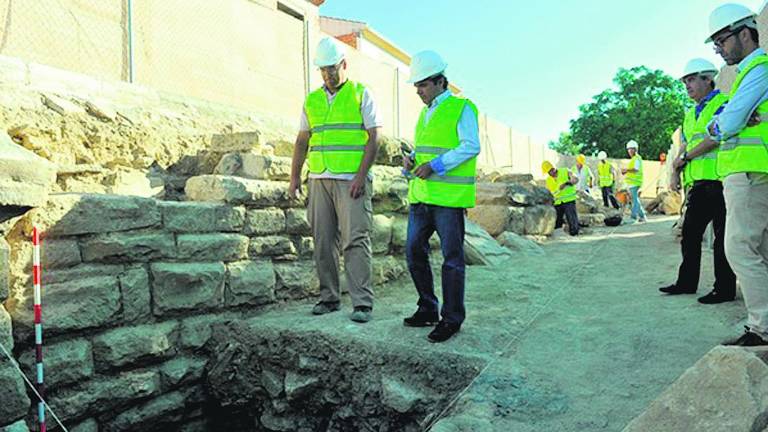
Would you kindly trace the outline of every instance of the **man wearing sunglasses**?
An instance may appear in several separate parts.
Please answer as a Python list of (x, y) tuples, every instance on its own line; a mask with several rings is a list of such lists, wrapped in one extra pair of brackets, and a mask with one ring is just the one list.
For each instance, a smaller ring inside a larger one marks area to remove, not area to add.
[(314, 258), (320, 284), (320, 302), (313, 307), (312, 314), (320, 315), (340, 309), (339, 266), (339, 250), (343, 252), (347, 284), (354, 309), (350, 319), (363, 323), (372, 319), (373, 295), (371, 284), (371, 269), (372, 185), (369, 170), (376, 156), (378, 131), (382, 123), (370, 92), (361, 84), (346, 79), (346, 63), (344, 46), (333, 38), (328, 37), (321, 40), (317, 48), (314, 64), (319, 67), (325, 85), (307, 95), (301, 118), (300, 130), (295, 143), (289, 189), (289, 196), (295, 197), (301, 186), (301, 171), (308, 152), (309, 171), (308, 218), (314, 239)]
[(730, 65), (737, 65), (737, 75), (731, 89), (728, 106), (707, 126), (708, 136), (695, 148), (674, 162), (675, 168), (680, 169), (687, 163), (719, 146), (717, 161), (717, 174), (723, 181), (727, 213), (725, 233), (725, 254), (740, 282), (748, 314), (746, 332), (738, 338), (724, 342), (725, 345), (751, 346), (768, 345), (768, 217), (768, 115), (768, 55), (760, 48), (755, 13), (740, 4), (726, 4), (717, 8), (710, 14), (709, 23), (710, 36), (705, 42), (713, 42), (715, 51)]

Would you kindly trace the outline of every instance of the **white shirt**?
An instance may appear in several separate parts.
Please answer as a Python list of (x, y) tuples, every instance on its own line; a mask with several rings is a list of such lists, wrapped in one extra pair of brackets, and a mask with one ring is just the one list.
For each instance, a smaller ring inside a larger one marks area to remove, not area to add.
[(585, 165), (583, 165), (580, 171), (578, 167), (574, 167), (573, 171), (578, 180), (577, 186), (577, 190), (585, 191), (589, 191), (589, 179), (595, 180), (589, 167)]
[[(363, 118), (363, 122), (365, 129), (370, 129), (383, 126), (383, 121), (380, 113), (377, 109), (374, 98), (366, 87), (362, 93), (361, 104), (361, 114)], [(349, 173), (337, 174), (326, 171), (316, 174), (310, 173), (308, 178), (315, 179), (325, 179), (348, 180), (352, 180), (356, 174)], [(299, 130), (303, 133), (311, 130), (305, 110), (302, 108)], [(339, 92), (332, 93), (323, 85), (329, 104), (331, 104)], [(370, 181), (373, 177), (369, 170), (368, 177)]]

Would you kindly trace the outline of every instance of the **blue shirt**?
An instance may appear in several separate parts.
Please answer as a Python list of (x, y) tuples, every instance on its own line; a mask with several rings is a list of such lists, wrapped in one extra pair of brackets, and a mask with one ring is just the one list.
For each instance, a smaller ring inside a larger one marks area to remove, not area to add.
[[(707, 103), (717, 95), (721, 93), (719, 89), (713, 90), (699, 102), (695, 108), (695, 118), (698, 120), (699, 117), (704, 108), (706, 107)], [(720, 106), (713, 115), (716, 116), (722, 112), (725, 107), (727, 103)], [(683, 130), (682, 135), (682, 140), (684, 143), (688, 143)]]
[[(470, 106), (465, 106), (462, 112), (457, 126), (457, 130), (459, 141), (459, 145), (455, 148), (431, 160), (430, 165), (433, 171), (440, 176), (444, 176), (447, 172), (480, 153), (479, 128), (477, 118)], [(446, 91), (434, 98), (430, 104), (425, 115), (425, 124), (428, 123), (436, 108), (451, 95), (450, 89)]]
[[(751, 114), (756, 110), (759, 105), (768, 100), (768, 67), (758, 67), (753, 69), (745, 76), (737, 90), (722, 113), (713, 119), (708, 128), (715, 132), (709, 136), (714, 140), (722, 141), (738, 134), (746, 125)], [(737, 67), (737, 73), (746, 68), (754, 58), (766, 53), (761, 47), (751, 53), (740, 62)]]

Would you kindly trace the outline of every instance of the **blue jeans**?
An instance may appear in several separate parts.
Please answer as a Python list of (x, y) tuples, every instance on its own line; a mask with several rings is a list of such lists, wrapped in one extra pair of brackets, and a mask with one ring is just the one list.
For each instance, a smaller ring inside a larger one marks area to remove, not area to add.
[(641, 219), (645, 219), (646, 217), (644, 210), (639, 198), (639, 186), (632, 186), (628, 188), (632, 198), (631, 218), (636, 220)]
[(439, 237), (444, 260), (441, 273), (443, 302), (441, 313), (441, 318), (444, 322), (461, 325), (465, 318), (464, 294), (465, 284), (464, 235), (464, 208), (452, 208), (418, 203), (410, 206), (406, 246), (406, 257), (409, 271), (419, 296), (418, 304), (419, 312), (437, 313), (439, 303), (434, 291), (433, 277), (429, 261), (429, 239), (436, 230)]

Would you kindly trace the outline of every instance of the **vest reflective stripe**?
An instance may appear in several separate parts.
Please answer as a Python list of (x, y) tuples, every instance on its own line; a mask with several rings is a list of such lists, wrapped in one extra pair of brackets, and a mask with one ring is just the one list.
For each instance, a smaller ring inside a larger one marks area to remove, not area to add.
[[(439, 104), (432, 114), (429, 121), (425, 122), (427, 108), (423, 108), (416, 127), (414, 150), (416, 154), (415, 159), (415, 167), (430, 161), (436, 157), (458, 147), (460, 143), (457, 129), (458, 123), (465, 107), (469, 106), (477, 117), (477, 109), (473, 103), (467, 99), (451, 96)], [(445, 172), (445, 176), (431, 175), (426, 179), (414, 178), (409, 181), (408, 199), (411, 204), (422, 203), (458, 208), (470, 208), (475, 206), (476, 187), (475, 183), (476, 171), (476, 156)]]
[(576, 201), (578, 196), (574, 185), (570, 185), (561, 190), (560, 186), (570, 180), (567, 168), (559, 168), (557, 171), (557, 177), (556, 179), (548, 175), (546, 181), (546, 185), (554, 197), (554, 204), (558, 205), (571, 202)]
[[(723, 178), (731, 174), (743, 172), (755, 172), (768, 173), (768, 122), (762, 122), (752, 127), (746, 127), (739, 132), (737, 136), (722, 142), (718, 153), (717, 164), (717, 174)], [(748, 66), (739, 72), (731, 88), (731, 98), (733, 98), (740, 86), (745, 76), (753, 69), (759, 66), (768, 68), (768, 55), (758, 55), (750, 62)], [(768, 101), (760, 104), (757, 108), (757, 113), (761, 119), (768, 118)]]
[[(707, 136), (706, 129), (715, 114), (728, 100), (727, 96), (719, 93), (707, 102), (697, 119), (694, 106), (686, 114), (683, 124), (683, 132), (688, 140), (687, 147), (687, 151), (689, 152), (698, 147)], [(688, 186), (699, 180), (716, 180), (719, 178), (717, 172), (717, 157), (718, 149), (714, 149), (689, 161), (685, 166), (683, 170), (683, 185)]]
[(625, 182), (630, 186), (642, 186), (643, 182), (643, 174), (642, 159), (638, 153), (630, 160), (629, 167), (634, 168), (636, 160), (639, 160), (640, 164), (640, 169), (635, 172), (627, 172), (625, 178)]
[(600, 187), (609, 187), (613, 185), (614, 179), (610, 163), (604, 162), (606, 163), (600, 162), (598, 163), (599, 183)]
[(304, 107), (310, 127), (309, 153), (308, 157), (309, 169), (311, 173), (320, 173), (327, 171), (334, 173), (356, 173), (362, 161), (368, 138), (364, 125), (360, 107), (365, 86), (348, 80), (338, 92), (329, 106), (326, 91), (322, 87), (309, 94)]

